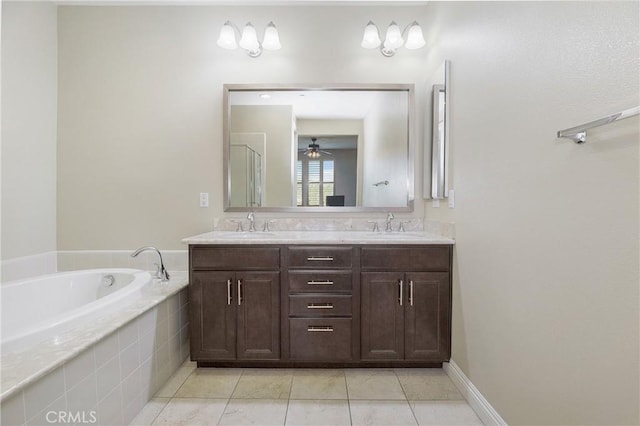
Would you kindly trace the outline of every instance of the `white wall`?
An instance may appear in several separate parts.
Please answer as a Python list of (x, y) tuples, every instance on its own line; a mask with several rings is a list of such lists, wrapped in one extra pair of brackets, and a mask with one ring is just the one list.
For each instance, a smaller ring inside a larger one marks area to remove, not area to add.
[[(368, 207), (389, 206), (403, 207), (407, 205), (406, 189), (409, 173), (406, 166), (408, 154), (405, 142), (407, 137), (407, 92), (387, 92), (377, 94), (372, 101), (371, 107), (363, 121), (364, 144), (363, 163), (363, 205)], [(382, 181), (388, 181), (388, 185), (373, 185)]]
[(435, 70), (445, 58), (451, 59), (451, 144), (456, 208), (427, 209), (426, 218), (455, 220), (453, 359), (509, 424), (639, 424), (639, 293), (638, 258), (639, 179), (638, 118), (591, 130), (584, 146), (556, 138), (556, 132), (639, 104), (638, 55), (639, 17), (638, 2), (429, 2), (428, 69)]
[(56, 157), (57, 61), (57, 14), (55, 5), (43, 2), (21, 3), (3, 2), (2, 7), (2, 205), (1, 241), (3, 260), (44, 253), (56, 250)]
[[(424, 15), (425, 6), (385, 7), (323, 6), (249, 7), (197, 6), (138, 7), (59, 6), (59, 74), (58, 249), (65, 250), (130, 248), (149, 243), (165, 249), (183, 248), (180, 241), (183, 237), (212, 230), (214, 218), (225, 216), (222, 207), (222, 84), (227, 83), (415, 83), (418, 95), (416, 116), (422, 118), (424, 67), (427, 49), (411, 51), (403, 49), (392, 59), (360, 47), (363, 29), (370, 18), (384, 27), (393, 19), (403, 26)], [(266, 52), (257, 59), (249, 58), (242, 50), (230, 51), (218, 48), (215, 44), (221, 26), (227, 19), (239, 25), (251, 20), (260, 34), (272, 19), (279, 30), (283, 48), (276, 52)], [(199, 192), (210, 192), (211, 208), (198, 208)], [(418, 203), (412, 217), (423, 217), (422, 203)], [(419, 121), (414, 132), (421, 139), (423, 123)], [(420, 161), (421, 149), (416, 156), (416, 165)]]

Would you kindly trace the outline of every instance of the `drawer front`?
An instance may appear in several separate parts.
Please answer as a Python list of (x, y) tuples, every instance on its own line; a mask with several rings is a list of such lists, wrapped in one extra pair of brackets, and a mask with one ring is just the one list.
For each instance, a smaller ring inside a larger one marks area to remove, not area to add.
[(363, 270), (391, 270), (414, 271), (450, 271), (450, 246), (433, 246), (431, 247), (396, 247), (392, 248), (376, 247), (363, 247), (361, 253), (361, 264)]
[(278, 269), (280, 264), (280, 249), (276, 247), (267, 247), (259, 248), (247, 246), (248, 247), (193, 247), (191, 250), (191, 268), (197, 269), (238, 270), (253, 270)]
[(289, 316), (325, 317), (348, 316), (352, 316), (352, 297), (349, 295), (295, 295), (289, 296)]
[(347, 361), (353, 359), (351, 338), (352, 334), (352, 320), (344, 318), (316, 319), (293, 318), (295, 319), (289, 319), (290, 335), (290, 352), (292, 360), (338, 361)]
[(315, 247), (309, 246), (304, 247), (292, 247), (288, 248), (289, 267), (296, 268), (308, 268), (312, 269), (333, 268), (352, 268), (352, 247), (333, 247), (319, 246)]
[(288, 274), (289, 278), (289, 292), (319, 293), (351, 292), (352, 288), (352, 273), (344, 271), (302, 271), (290, 270)]

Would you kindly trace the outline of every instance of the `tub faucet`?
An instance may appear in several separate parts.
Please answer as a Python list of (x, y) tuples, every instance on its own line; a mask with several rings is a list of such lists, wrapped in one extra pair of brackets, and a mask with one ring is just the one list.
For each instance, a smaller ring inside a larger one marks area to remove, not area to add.
[(170, 276), (165, 267), (163, 263), (161, 252), (157, 248), (149, 246), (145, 246), (147, 247), (142, 247), (138, 249), (131, 254), (131, 257), (135, 257), (144, 251), (155, 251), (158, 255), (160, 260), (160, 264), (155, 263), (157, 268), (155, 276), (160, 279), (164, 282), (169, 281)]
[(255, 224), (255, 217), (254, 212), (251, 211), (247, 216), (247, 218), (249, 221), (249, 232), (254, 232), (256, 231)]
[(394, 215), (390, 212), (388, 212), (386, 220), (386, 224), (385, 229), (386, 232), (390, 232), (392, 231), (392, 227), (391, 223), (394, 218)]

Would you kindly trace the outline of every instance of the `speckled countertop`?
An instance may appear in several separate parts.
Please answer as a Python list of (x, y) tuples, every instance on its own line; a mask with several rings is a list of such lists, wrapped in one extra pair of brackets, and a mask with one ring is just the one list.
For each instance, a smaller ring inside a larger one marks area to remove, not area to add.
[(123, 325), (172, 296), (188, 285), (188, 274), (184, 272), (171, 272), (171, 280), (166, 283), (160, 283), (157, 279), (143, 289), (141, 297), (121, 309), (99, 318), (90, 324), (86, 324), (64, 333), (56, 338), (41, 342), (36, 345), (17, 352), (2, 354), (0, 372), (1, 377), (0, 386), (1, 391), (0, 400), (6, 399), (25, 386), (35, 382), (40, 378), (59, 367)]
[(415, 245), (434, 244), (455, 245), (455, 240), (436, 234), (422, 231), (400, 232), (330, 231), (284, 231), (262, 232), (214, 231), (182, 239), (182, 242), (188, 244), (379, 244), (410, 244)]

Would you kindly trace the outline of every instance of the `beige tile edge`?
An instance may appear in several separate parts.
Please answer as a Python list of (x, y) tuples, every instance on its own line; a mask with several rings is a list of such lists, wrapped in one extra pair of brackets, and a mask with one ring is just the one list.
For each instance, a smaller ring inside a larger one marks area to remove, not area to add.
[(475, 412), (485, 425), (508, 426), (505, 421), (467, 377), (453, 360), (448, 363), (443, 363), (444, 370)]

